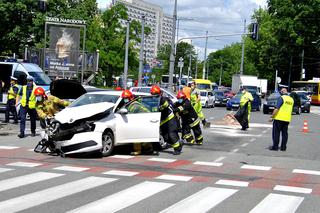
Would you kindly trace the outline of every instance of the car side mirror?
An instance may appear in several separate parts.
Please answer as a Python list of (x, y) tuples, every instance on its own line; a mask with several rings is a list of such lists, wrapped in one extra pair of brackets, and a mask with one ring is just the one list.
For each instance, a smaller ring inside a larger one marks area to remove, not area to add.
[(123, 115), (128, 114), (128, 110), (126, 108), (122, 108), (119, 110), (119, 114)]

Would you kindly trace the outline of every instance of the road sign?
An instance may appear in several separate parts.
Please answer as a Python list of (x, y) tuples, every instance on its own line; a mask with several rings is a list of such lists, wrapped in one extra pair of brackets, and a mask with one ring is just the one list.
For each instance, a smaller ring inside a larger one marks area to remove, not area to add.
[(155, 79), (156, 76), (155, 75), (151, 75), (151, 78), (154, 79)]
[(182, 61), (183, 62), (178, 62), (178, 67), (181, 68), (184, 66), (184, 62)]

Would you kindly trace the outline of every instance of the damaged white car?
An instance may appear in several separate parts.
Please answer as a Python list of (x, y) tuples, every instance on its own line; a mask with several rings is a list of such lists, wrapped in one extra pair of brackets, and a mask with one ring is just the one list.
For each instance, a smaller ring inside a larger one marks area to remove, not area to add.
[[(159, 97), (154, 96), (144, 93), (132, 93), (138, 98), (126, 104), (121, 97), (122, 91), (98, 91), (84, 94), (77, 99), (69, 106), (56, 114), (54, 120), (50, 124), (49, 132), (47, 134), (49, 139), (54, 144), (55, 148), (63, 155), (93, 152), (100, 152), (103, 156), (107, 156), (111, 154), (115, 146), (123, 144), (133, 143), (150, 142), (159, 143), (160, 122), (159, 101)], [(135, 101), (140, 102), (144, 107), (148, 109), (148, 112), (139, 112), (133, 113), (128, 111), (129, 106)]]

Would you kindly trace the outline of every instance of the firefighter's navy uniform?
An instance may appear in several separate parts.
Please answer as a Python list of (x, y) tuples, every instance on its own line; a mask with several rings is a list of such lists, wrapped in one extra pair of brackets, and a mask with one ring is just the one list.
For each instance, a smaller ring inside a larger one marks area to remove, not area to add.
[[(185, 140), (190, 143), (194, 143), (194, 140), (197, 144), (201, 145), (203, 142), (203, 138), (201, 129), (200, 124), (200, 120), (190, 101), (186, 98), (180, 103), (181, 102), (176, 102), (174, 106), (175, 106), (174, 111), (179, 113), (182, 123), (182, 135)], [(194, 138), (191, 132), (191, 128), (194, 134)], [(194, 139), (195, 136), (195, 140)]]

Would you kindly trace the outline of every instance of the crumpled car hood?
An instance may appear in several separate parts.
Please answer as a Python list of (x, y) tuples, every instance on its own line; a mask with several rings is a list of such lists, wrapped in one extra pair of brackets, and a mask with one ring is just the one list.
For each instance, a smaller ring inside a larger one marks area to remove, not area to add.
[(72, 123), (78, 120), (90, 117), (103, 112), (109, 109), (114, 107), (115, 103), (104, 102), (103, 103), (89, 104), (76, 107), (68, 107), (64, 109), (55, 115), (55, 120), (56, 120), (63, 124), (64, 123)]

